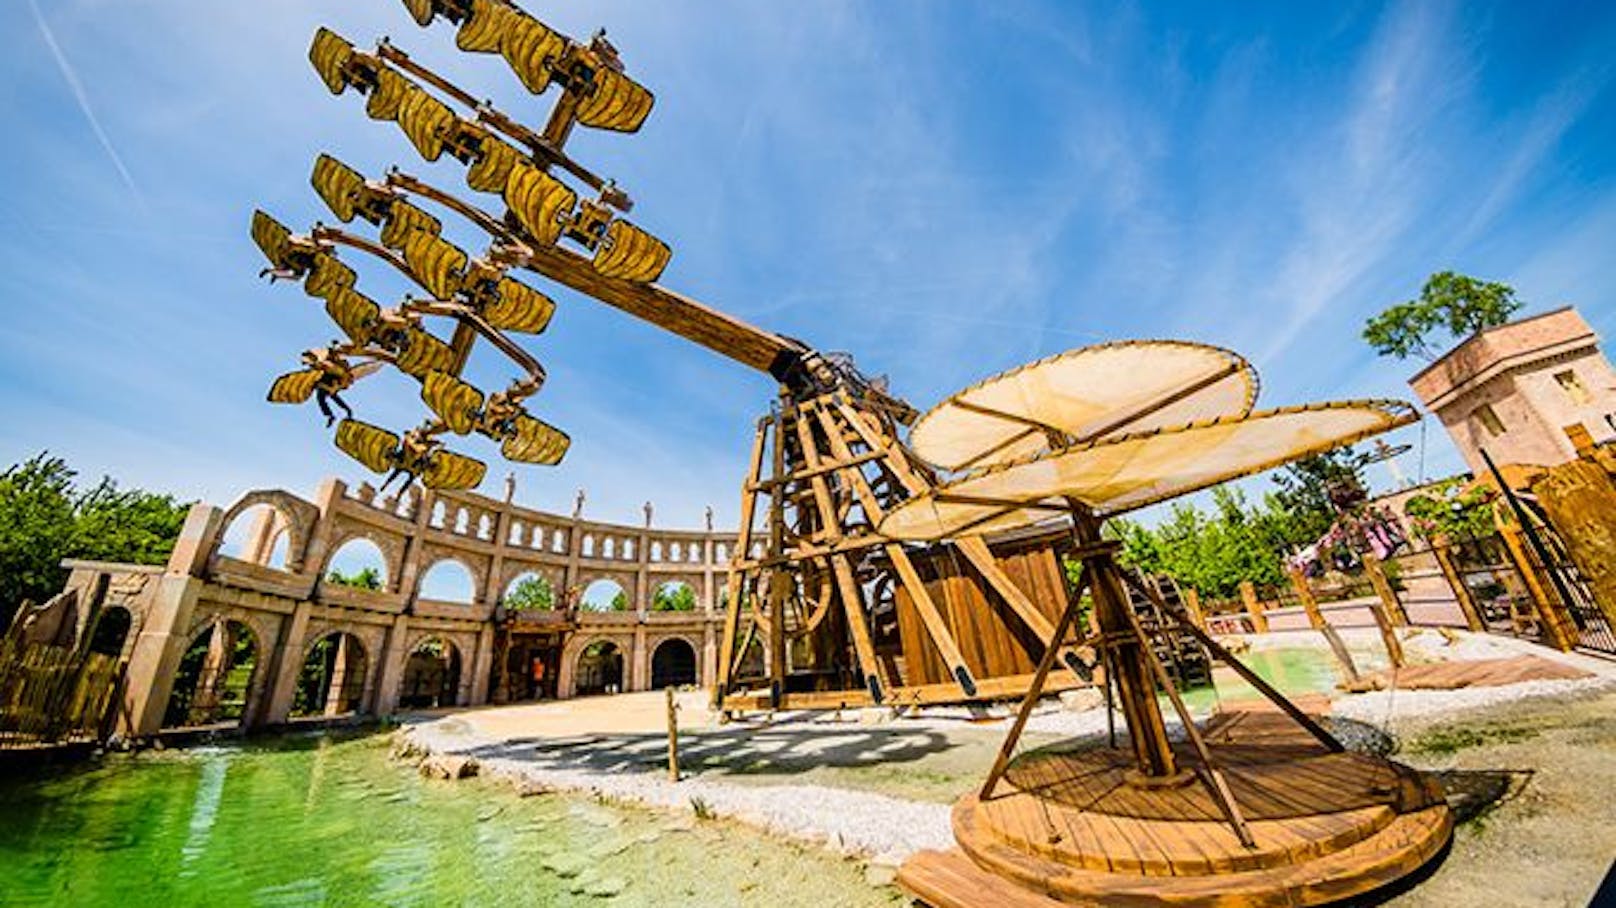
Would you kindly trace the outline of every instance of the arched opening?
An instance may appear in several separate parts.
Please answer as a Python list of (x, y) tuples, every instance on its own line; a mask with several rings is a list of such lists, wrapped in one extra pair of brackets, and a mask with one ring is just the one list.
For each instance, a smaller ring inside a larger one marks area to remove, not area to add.
[(329, 583), (366, 590), (379, 591), (387, 588), (389, 579), (386, 560), (380, 548), (370, 539), (363, 537), (352, 537), (341, 544), (328, 561), (324, 581)]
[(669, 638), (657, 646), (652, 656), (652, 689), (659, 689), (672, 686), (692, 686), (698, 682), (697, 660), (695, 649), (689, 642), (678, 638)]
[(259, 655), (259, 646), (250, 629), (241, 622), (229, 620), (214, 622), (199, 632), (181, 658), (163, 720), (163, 727), (187, 727), (241, 722), (245, 714)]
[(694, 611), (696, 606), (696, 597), (693, 588), (685, 581), (666, 581), (655, 589), (652, 599), (652, 610), (661, 612), (672, 611)]
[(321, 637), (309, 648), (297, 679), (291, 716), (297, 718), (317, 716), (332, 717), (356, 713), (361, 711), (366, 682), (367, 658), (363, 645), (354, 635), (344, 632), (331, 632)]
[(260, 503), (247, 508), (237, 515), (226, 528), (217, 549), (218, 554), (238, 560), (279, 570), (288, 570), (287, 560), (290, 546), (290, 520), (286, 515), (267, 503)]
[(581, 696), (594, 694), (617, 693), (622, 690), (623, 670), (623, 657), (620, 648), (614, 643), (602, 640), (593, 642), (585, 647), (578, 660), (576, 678), (576, 693)]
[(463, 563), (451, 558), (446, 558), (433, 563), (422, 576), (418, 590), (419, 598), (450, 602), (470, 604), (475, 600), (475, 582), (469, 569)]
[(91, 652), (114, 657), (121, 657), (132, 625), (132, 615), (129, 610), (121, 606), (108, 606), (102, 610), (91, 635), (89, 648)]
[(580, 609), (600, 612), (615, 611), (627, 611), (630, 607), (627, 593), (619, 583), (610, 579), (600, 579), (593, 582), (585, 589), (580, 601)]
[(555, 608), (555, 590), (548, 578), (534, 571), (528, 571), (514, 578), (507, 587), (501, 599), (501, 603), (507, 611), (547, 611)]
[(417, 645), (407, 659), (398, 705), (404, 708), (433, 708), (458, 705), (458, 692), (461, 668), (460, 654), (453, 644), (439, 638), (430, 638)]

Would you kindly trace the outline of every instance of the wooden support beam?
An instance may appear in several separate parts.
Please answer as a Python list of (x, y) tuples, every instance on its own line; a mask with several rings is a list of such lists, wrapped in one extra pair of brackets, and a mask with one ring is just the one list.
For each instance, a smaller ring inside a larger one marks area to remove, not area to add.
[(1256, 596), (1254, 585), (1250, 580), (1244, 580), (1239, 583), (1239, 594), (1242, 599), (1251, 622), (1254, 633), (1265, 633), (1270, 630), (1263, 606)]
[[(715, 708), (721, 707), (730, 682), (736, 647), (742, 602), (741, 590), (745, 572), (740, 566), (749, 556), (756, 504), (756, 490), (749, 481), (743, 484), (740, 511), (740, 523), (735, 547), (731, 552), (731, 565), (726, 580), (727, 598), (716, 677), (712, 697)], [(769, 420), (763, 419), (758, 421), (749, 460), (748, 477), (755, 480), (760, 473), (767, 439)]]
[(1378, 597), (1384, 606), (1388, 617), (1395, 628), (1409, 625), (1408, 617), (1402, 603), (1385, 572), (1382, 562), (1372, 554), (1366, 554), (1363, 559), (1366, 572)]
[(1521, 532), (1517, 526), (1507, 524), (1499, 527), (1499, 534), (1505, 544), (1505, 549), (1518, 574), (1524, 582), (1548, 643), (1562, 652), (1570, 652), (1575, 645), (1576, 637), (1562, 611), (1563, 606), (1557, 598), (1551, 594), (1539, 573), (1536, 564), (1529, 554)]

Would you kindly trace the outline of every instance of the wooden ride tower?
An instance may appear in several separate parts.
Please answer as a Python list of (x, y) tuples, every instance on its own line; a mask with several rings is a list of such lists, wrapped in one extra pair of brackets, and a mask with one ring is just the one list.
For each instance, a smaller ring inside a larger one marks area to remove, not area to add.
[[(728, 577), (714, 701), (717, 705), (770, 708), (934, 703), (1021, 695), (1034, 658), (1053, 640), (1055, 617), (1065, 596), (1061, 553), (1064, 533), (1042, 534), (1001, 557), (982, 537), (968, 536), (940, 544), (910, 545), (881, 535), (876, 529), (889, 511), (937, 484), (934, 473), (900, 443), (900, 427), (913, 419), (912, 410), (865, 382), (844, 363), (813, 359), (806, 394), (783, 385), (778, 405), (758, 422), (741, 499), (740, 529)], [(1074, 650), (1065, 650), (1062, 662), (1076, 682), (1089, 683), (1090, 670)], [(945, 679), (933, 679), (921, 662), (940, 661)], [(959, 636), (969, 628), (968, 657)], [(1028, 594), (1055, 589), (1055, 597)]]

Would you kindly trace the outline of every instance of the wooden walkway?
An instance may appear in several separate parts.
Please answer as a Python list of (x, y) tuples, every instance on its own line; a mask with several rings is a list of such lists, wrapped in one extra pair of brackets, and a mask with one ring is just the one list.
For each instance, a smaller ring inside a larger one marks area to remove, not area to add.
[(1459, 661), (1404, 666), (1396, 671), (1395, 679), (1389, 678), (1387, 671), (1371, 676), (1378, 687), (1394, 685), (1401, 689), (1434, 689), (1447, 690), (1471, 687), (1491, 687), (1540, 680), (1573, 680), (1592, 677), (1592, 673), (1532, 654), (1517, 657), (1483, 660)]
[[(1132, 750), (1101, 748), (1082, 750), (1042, 749), (1022, 755), (1011, 766), (999, 794), (984, 802), (971, 795), (957, 804), (952, 821), (961, 850), (905, 863), (899, 881), (930, 905), (982, 905), (979, 873), (1013, 882), (1030, 896), (1080, 903), (1176, 905), (1302, 905), (1334, 900), (1368, 891), (1413, 871), (1435, 854), (1447, 840), (1452, 826), (1439, 787), (1411, 769), (1367, 754), (1329, 752), (1281, 714), (1235, 713), (1217, 716), (1206, 728), (1206, 739), (1251, 830), (1254, 846), (1244, 847), (1204, 785), (1192, 774), (1174, 788), (1132, 784)], [(1177, 754), (1180, 767), (1199, 768), (1187, 744)]]

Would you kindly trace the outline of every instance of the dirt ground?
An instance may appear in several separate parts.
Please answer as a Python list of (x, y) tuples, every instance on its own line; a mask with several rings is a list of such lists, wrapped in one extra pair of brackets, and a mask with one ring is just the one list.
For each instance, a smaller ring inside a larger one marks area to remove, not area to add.
[[(1403, 719), (1392, 730), (1400, 745), (1395, 759), (1440, 774), (1460, 819), (1450, 852), (1430, 872), (1404, 891), (1385, 894), (1386, 904), (1399, 906), (1586, 905), (1616, 858), (1616, 692), (1576, 698), (1534, 699), (1422, 719)], [(828, 727), (805, 722), (712, 724), (697, 695), (687, 695), (680, 714), (685, 771), (737, 785), (808, 784), (875, 792), (908, 800), (947, 804), (980, 782), (1001, 741), (1003, 728), (928, 722), (844, 723)], [(481, 732), (546, 736), (563, 731), (582, 736), (575, 765), (606, 771), (652, 768), (661, 760), (663, 703), (660, 696), (633, 695), (603, 710), (601, 701), (573, 701), (560, 710), (552, 706), (460, 713)], [(1028, 734), (1023, 748), (1057, 741), (1056, 736)]]

